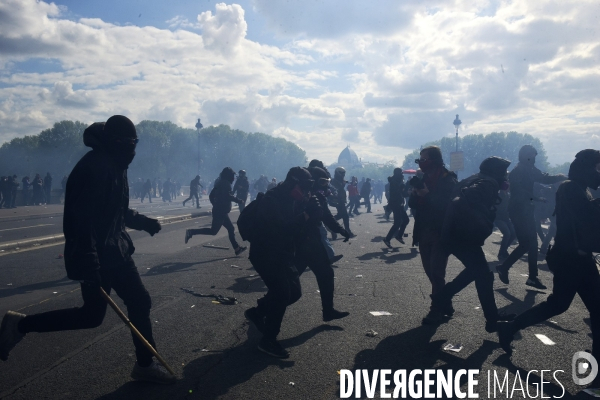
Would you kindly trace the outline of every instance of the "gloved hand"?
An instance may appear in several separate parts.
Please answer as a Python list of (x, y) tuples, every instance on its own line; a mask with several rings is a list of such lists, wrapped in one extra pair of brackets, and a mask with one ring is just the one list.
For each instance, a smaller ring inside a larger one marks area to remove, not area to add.
[(148, 218), (145, 222), (144, 226), (145, 225), (143, 230), (150, 234), (152, 236), (157, 233), (161, 230), (161, 226), (158, 220), (150, 218)]
[(309, 200), (308, 204), (305, 211), (311, 219), (319, 219), (323, 216), (323, 211), (321, 205), (319, 201), (316, 197), (312, 196)]
[(348, 242), (351, 237), (350, 233), (346, 230), (345, 230), (340, 234), (345, 238), (344, 242)]
[(92, 269), (94, 270), (89, 270), (85, 272), (83, 281), (81, 282), (85, 285), (89, 286), (93, 288), (97, 288), (101, 287), (102, 281), (99, 269)]

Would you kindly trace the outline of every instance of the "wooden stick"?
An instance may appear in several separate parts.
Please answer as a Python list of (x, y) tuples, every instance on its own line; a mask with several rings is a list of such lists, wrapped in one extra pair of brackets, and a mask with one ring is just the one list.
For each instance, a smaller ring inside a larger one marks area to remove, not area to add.
[(144, 345), (159, 361), (167, 370), (170, 373), (174, 376), (176, 375), (166, 362), (156, 351), (153, 347), (143, 336), (132, 323), (128, 318), (120, 309), (118, 306), (112, 299), (104, 290), (101, 286), (100, 288), (100, 292), (102, 296), (111, 307), (118, 315), (121, 319), (131, 330), (134, 334)]
[(229, 250), (229, 247), (218, 246), (214, 245), (203, 245), (203, 247), (212, 248), (218, 249)]

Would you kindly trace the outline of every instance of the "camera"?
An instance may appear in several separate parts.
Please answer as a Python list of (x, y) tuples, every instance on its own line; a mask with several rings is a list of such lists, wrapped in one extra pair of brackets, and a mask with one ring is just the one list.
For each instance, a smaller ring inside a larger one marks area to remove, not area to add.
[(423, 189), (425, 187), (423, 179), (420, 178), (416, 176), (414, 176), (408, 181), (409, 185), (418, 190)]

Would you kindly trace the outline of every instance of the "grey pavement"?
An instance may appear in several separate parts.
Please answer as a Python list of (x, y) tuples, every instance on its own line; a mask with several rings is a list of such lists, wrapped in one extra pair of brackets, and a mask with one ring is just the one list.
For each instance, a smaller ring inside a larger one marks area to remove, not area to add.
[[(292, 353), (288, 360), (277, 360), (258, 352), (256, 348), (260, 335), (242, 313), (267, 291), (245, 255), (236, 258), (233, 251), (203, 247), (207, 244), (230, 247), (224, 228), (217, 236), (194, 236), (187, 245), (183, 242), (185, 228), (209, 226), (210, 216), (165, 225), (159, 234), (151, 237), (143, 232), (132, 232), (136, 250), (134, 257), (143, 281), (153, 298), (152, 321), (158, 350), (180, 376), (176, 385), (166, 387), (130, 381), (129, 374), (134, 362), (133, 346), (128, 330), (110, 309), (101, 327), (84, 331), (29, 334), (12, 352), (9, 361), (0, 363), (0, 398), (13, 399), (330, 399), (339, 398), (339, 370), (344, 369), (480, 369), (478, 392), (481, 398), (487, 398), (487, 371), (496, 371), (503, 375), (508, 371), (511, 387), (517, 373), (532, 395), (540, 381), (540, 370), (565, 370), (558, 377), (566, 392), (564, 398), (572, 398), (581, 390), (571, 380), (571, 358), (575, 352), (591, 348), (589, 316), (578, 296), (568, 311), (546, 323), (523, 330), (514, 343), (515, 353), (510, 360), (498, 346), (496, 335), (484, 332), (484, 321), (474, 285), (468, 287), (454, 299), (455, 316), (438, 327), (422, 326), (421, 320), (428, 310), (430, 285), (423, 271), (417, 249), (410, 246), (412, 235), (404, 239), (407, 243), (388, 250), (381, 242), (391, 224), (383, 219), (381, 205), (375, 205), (373, 214), (362, 214), (351, 221), (352, 230), (359, 235), (348, 243), (338, 240), (333, 243), (334, 249), (345, 257), (336, 265), (336, 309), (352, 312), (348, 318), (328, 323), (322, 322), (319, 293), (314, 276), (309, 270), (301, 278), (304, 296), (287, 310), (279, 340)], [(61, 244), (0, 256), (0, 316), (9, 309), (32, 313), (81, 305), (79, 284), (66, 279), (64, 270)], [(549, 291), (532, 290), (525, 286), (527, 264), (522, 260), (511, 269), (511, 285), (494, 282), (497, 305), (507, 312), (521, 312), (545, 299)], [(198, 292), (238, 297), (240, 304), (227, 306), (183, 292), (182, 287)], [(493, 234), (484, 247), (491, 267), (495, 267), (500, 235)], [(545, 396), (561, 396), (561, 387), (546, 374), (544, 388)], [(449, 280), (464, 268), (451, 256), (447, 273)], [(552, 276), (540, 259), (540, 280), (551, 286)], [(443, 346), (448, 343), (464, 345), (459, 353), (444, 351)], [(545, 345), (535, 334), (546, 335), (555, 345)], [(369, 311), (388, 311), (389, 316), (372, 316)], [(366, 332), (372, 329), (379, 334), (368, 338)], [(528, 387), (525, 379), (530, 370), (538, 370), (530, 375)], [(523, 398), (518, 390), (512, 398)], [(412, 222), (406, 232), (412, 232)]]

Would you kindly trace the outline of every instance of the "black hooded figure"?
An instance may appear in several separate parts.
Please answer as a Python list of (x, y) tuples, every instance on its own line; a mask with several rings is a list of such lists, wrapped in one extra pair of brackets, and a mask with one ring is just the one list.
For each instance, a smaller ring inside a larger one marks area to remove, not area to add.
[(240, 214), (244, 210), (246, 201), (247, 201), (249, 190), (249, 182), (245, 170), (239, 170), (238, 177), (233, 187), (233, 194), (239, 198), (244, 201), (239, 205)]
[(542, 172), (534, 165), (537, 154), (537, 150), (532, 145), (524, 145), (519, 152), (519, 164), (509, 173), (510, 191), (510, 199), (508, 207), (509, 216), (514, 226), (519, 244), (497, 269), (499, 278), (505, 284), (509, 284), (509, 270), (515, 262), (521, 258), (524, 254), (528, 253), (529, 277), (525, 284), (540, 289), (547, 289), (538, 278), (537, 260), (538, 256), (538, 245), (534, 209), (534, 202), (541, 200), (533, 195), (534, 183), (551, 184), (563, 181), (567, 178), (563, 175), (550, 175)]
[(202, 186), (200, 183), (200, 175), (196, 175), (196, 176), (190, 183), (190, 193), (189, 197), (185, 200), (183, 202), (183, 207), (187, 201), (192, 200), (195, 196), (196, 206), (197, 209), (201, 208), (199, 204), (199, 195), (200, 189)]
[(405, 230), (409, 222), (409, 218), (404, 207), (406, 194), (406, 187), (404, 180), (403, 170), (400, 168), (395, 168), (393, 172), (393, 176), (388, 177), (389, 186), (388, 205), (388, 212), (393, 212), (394, 216), (394, 222), (383, 242), (387, 247), (391, 248), (392, 246), (390, 241), (394, 236), (399, 241), (404, 244), (403, 238)]
[[(546, 257), (547, 265), (553, 273), (553, 290), (546, 300), (521, 314), (512, 322), (499, 324), (498, 334), (501, 346), (508, 354), (512, 353), (511, 343), (515, 333), (522, 329), (542, 322), (552, 317), (567, 311), (576, 294), (578, 294), (589, 312), (593, 342), (592, 353), (596, 360), (600, 360), (600, 275), (593, 254), (600, 251), (600, 200), (592, 197), (589, 189), (597, 189), (600, 184), (600, 150), (586, 149), (577, 154), (569, 169), (568, 180), (561, 184), (556, 195), (556, 217), (557, 231), (554, 245), (550, 248)], [(594, 388), (600, 387), (600, 378), (598, 376), (590, 385)], [(584, 385), (590, 382), (579, 383)]]
[[(113, 288), (126, 305), (130, 320), (149, 343), (156, 348), (153, 338), (150, 317), (151, 299), (141, 280), (132, 257), (135, 249), (126, 228), (146, 231), (151, 235), (158, 233), (161, 227), (158, 221), (144, 216), (129, 208), (129, 188), (126, 170), (134, 157), (138, 140), (134, 124), (124, 116), (114, 115), (105, 123), (95, 123), (86, 129), (83, 136), (84, 144), (92, 148), (76, 165), (69, 176), (66, 187), (63, 223), (65, 242), (64, 257), (67, 276), (71, 279), (81, 281), (81, 292), (84, 303), (81, 307), (52, 311), (28, 316), (10, 311), (5, 315), (0, 334), (0, 358), (6, 360), (11, 349), (29, 332), (46, 332), (95, 328), (101, 324), (105, 315), (107, 304), (100, 294), (100, 286), (109, 294)], [(131, 375), (134, 379), (163, 383), (175, 383), (175, 378), (154, 361), (152, 354), (137, 337), (133, 336), (137, 361)]]
[(237, 256), (248, 248), (239, 245), (236, 240), (234, 227), (229, 217), (229, 214), (232, 208), (231, 203), (234, 202), (239, 204), (244, 201), (232, 195), (232, 184), (235, 178), (235, 173), (233, 169), (229, 167), (225, 167), (220, 174), (209, 196), (209, 198), (213, 206), (212, 215), (212, 224), (210, 228), (192, 229), (186, 229), (185, 242), (187, 244), (190, 238), (195, 235), (216, 235), (223, 225), (227, 230), (230, 242), (235, 251)]
[(480, 164), (480, 172), (459, 182), (455, 190), (456, 197), (452, 200), (446, 212), (441, 231), (441, 242), (446, 253), (454, 255), (466, 267), (452, 281), (447, 283), (440, 291), (432, 295), (431, 311), (423, 320), (423, 324), (433, 324), (441, 322), (444, 315), (451, 316), (454, 312), (452, 305), (452, 297), (457, 294), (474, 281), (484, 316), (486, 320), (485, 328), (487, 332), (496, 332), (498, 321), (504, 321), (512, 319), (515, 315), (500, 315), (495, 302), (493, 287), (494, 277), (488, 266), (482, 247), (486, 239), (492, 234), (496, 208), (500, 201), (498, 194), (500, 188), (505, 186), (508, 175), (507, 169), (511, 162), (498, 157), (489, 157)]

